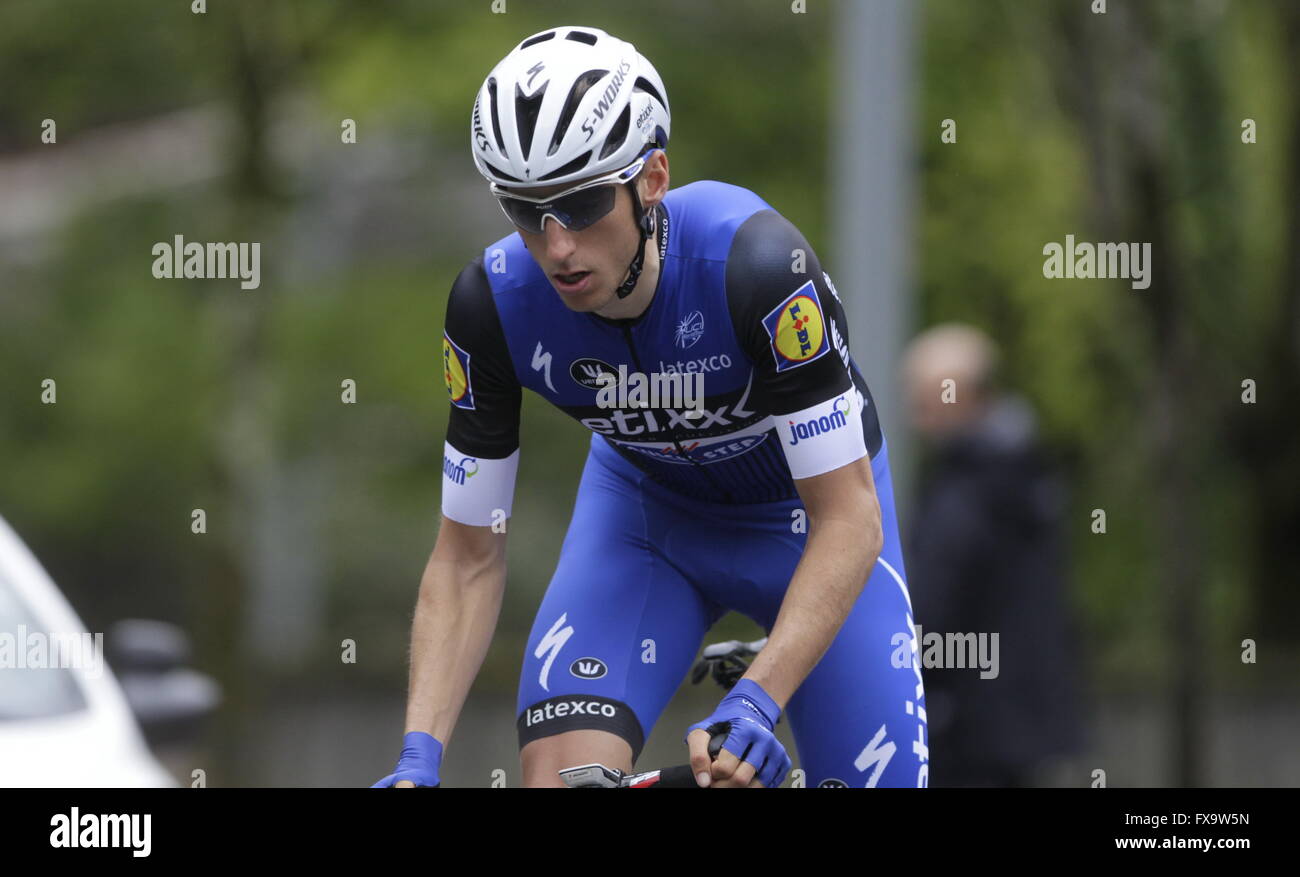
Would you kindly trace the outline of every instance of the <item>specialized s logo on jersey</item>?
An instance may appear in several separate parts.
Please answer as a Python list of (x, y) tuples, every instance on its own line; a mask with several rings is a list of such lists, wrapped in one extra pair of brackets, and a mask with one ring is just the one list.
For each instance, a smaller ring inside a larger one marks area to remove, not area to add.
[(818, 297), (813, 281), (809, 279), (763, 319), (763, 326), (769, 337), (778, 372), (810, 362), (825, 354), (830, 348)]
[(470, 376), (470, 355), (464, 351), (444, 332), (443, 350), (445, 382), (452, 404), (458, 407), (471, 410), (475, 409)]

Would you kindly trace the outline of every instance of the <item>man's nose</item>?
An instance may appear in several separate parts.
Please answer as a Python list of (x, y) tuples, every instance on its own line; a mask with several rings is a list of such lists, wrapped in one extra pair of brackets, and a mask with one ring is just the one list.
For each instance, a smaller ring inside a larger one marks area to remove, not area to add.
[(565, 228), (551, 216), (543, 219), (543, 230), (546, 242), (546, 251), (549, 259), (556, 262), (562, 262), (570, 256), (576, 247), (575, 233)]

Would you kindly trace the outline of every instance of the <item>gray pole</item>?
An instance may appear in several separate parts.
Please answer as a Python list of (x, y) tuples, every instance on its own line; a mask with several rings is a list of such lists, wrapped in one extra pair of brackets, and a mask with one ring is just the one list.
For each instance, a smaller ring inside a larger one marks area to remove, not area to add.
[(899, 509), (909, 506), (913, 457), (904, 420), (897, 368), (901, 350), (912, 331), (911, 224), (913, 194), (912, 129), (912, 4), (904, 0), (845, 0), (837, 5), (832, 115), (833, 138), (831, 161), (833, 250), (828, 269), (845, 302), (853, 357), (873, 393), (887, 441)]

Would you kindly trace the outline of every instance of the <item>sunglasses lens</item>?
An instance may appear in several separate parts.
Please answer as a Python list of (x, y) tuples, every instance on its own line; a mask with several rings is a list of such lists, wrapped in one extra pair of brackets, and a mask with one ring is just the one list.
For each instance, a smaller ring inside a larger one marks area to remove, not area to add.
[(539, 233), (541, 229), (541, 219), (543, 214), (535, 210), (536, 205), (506, 196), (499, 196), (498, 200), (504, 212), (510, 221), (520, 229), (532, 233)]
[(603, 185), (576, 192), (560, 200), (557, 204), (557, 214), (563, 219), (565, 226), (572, 230), (581, 230), (597, 222), (612, 210), (615, 202), (615, 185)]
[(508, 218), (520, 229), (535, 234), (542, 232), (544, 217), (548, 215), (557, 220), (567, 229), (577, 231), (588, 227), (607, 215), (615, 205), (615, 187), (611, 185), (602, 185), (578, 191), (546, 203), (536, 204), (507, 196), (499, 196), (499, 201)]

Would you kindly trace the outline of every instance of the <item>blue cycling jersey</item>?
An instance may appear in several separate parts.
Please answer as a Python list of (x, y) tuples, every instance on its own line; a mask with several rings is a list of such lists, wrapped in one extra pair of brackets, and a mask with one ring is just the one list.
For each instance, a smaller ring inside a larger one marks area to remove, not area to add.
[[(579, 421), (655, 481), (685, 495), (737, 503), (794, 498), (793, 478), (819, 474), (880, 450), (881, 433), (867, 385), (849, 355), (847, 326), (838, 296), (809, 245), (796, 228), (749, 190), (707, 180), (669, 191), (657, 216), (661, 277), (646, 312), (632, 320), (615, 320), (569, 310), (515, 233), (491, 245), (459, 275), (450, 297), (444, 343), (444, 373), (452, 401), (445, 461), (444, 513), (466, 524), (491, 524), (494, 510), (509, 510), (516, 461), (521, 388), (527, 387)], [(600, 404), (601, 375), (682, 375), (703, 384), (703, 402), (695, 416), (685, 407)]]
[[(489, 246), (459, 274), (449, 299), (443, 346), (444, 376), (452, 404), (444, 455), (443, 513), (462, 524), (489, 525), (509, 516), (520, 446), (519, 411), (524, 386), (550, 401), (593, 433), (591, 451), (560, 560), (530, 638), (519, 694), (519, 743), (578, 728), (604, 729), (627, 740), (635, 757), (663, 707), (686, 673), (709, 626), (728, 609), (739, 610), (770, 631), (806, 538), (793, 524), (799, 505), (795, 483), (870, 456), (885, 527), (885, 547), (861, 597), (832, 646), (786, 707), (810, 785), (924, 785), (928, 767), (920, 665), (895, 666), (900, 638), (913, 636), (883, 437), (869, 390), (851, 356), (843, 305), (813, 251), (796, 228), (751, 191), (709, 180), (669, 191), (654, 217), (661, 272), (649, 307), (635, 319), (613, 320), (568, 309), (516, 233)], [(662, 388), (695, 388), (694, 399), (637, 394), (637, 375)]]

